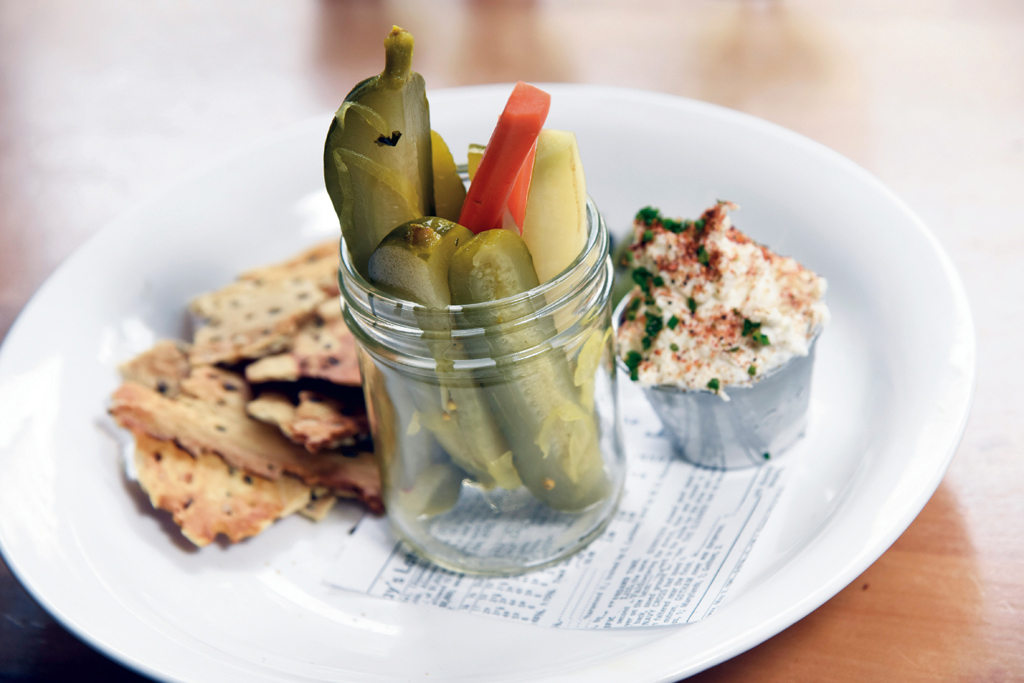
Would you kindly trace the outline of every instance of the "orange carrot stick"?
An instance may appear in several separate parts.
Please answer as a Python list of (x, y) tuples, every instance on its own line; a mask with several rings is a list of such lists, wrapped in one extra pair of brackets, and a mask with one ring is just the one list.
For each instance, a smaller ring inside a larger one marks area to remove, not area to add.
[[(507, 207), (517, 225), (521, 228), (533, 165), (532, 158), (538, 137), (550, 108), (550, 95), (521, 81), (515, 87), (495, 127), (468, 192), (458, 222), (476, 233), (486, 230), (501, 228), (504, 214)], [(525, 171), (526, 177), (517, 188), (515, 201), (510, 199), (518, 180)], [(531, 162), (526, 164), (528, 156)]]

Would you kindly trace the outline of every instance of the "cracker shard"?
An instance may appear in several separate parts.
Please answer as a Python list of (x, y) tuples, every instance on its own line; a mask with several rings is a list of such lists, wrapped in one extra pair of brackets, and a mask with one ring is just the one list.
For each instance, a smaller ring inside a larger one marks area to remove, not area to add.
[(246, 359), (253, 359), (280, 352), (290, 347), (292, 338), (304, 323), (313, 318), (317, 307), (328, 297), (314, 282), (300, 278), (269, 280), (244, 280), (233, 283), (219, 290), (198, 296), (190, 303), (190, 312), (202, 322), (194, 334), (194, 343), (190, 356), (191, 365), (222, 363), (233, 363)]
[(352, 414), (341, 402), (311, 391), (299, 391), (299, 404), (295, 407), (288, 398), (280, 394), (267, 392), (248, 404), (246, 408), (249, 415), (261, 421), (278, 426), (291, 441), (302, 445), (313, 454), (325, 449), (334, 449), (353, 446), (359, 439), (368, 437), (369, 429), (365, 414)]
[(328, 296), (335, 297), (339, 294), (338, 281), (339, 253), (339, 238), (333, 238), (310, 248), (283, 262), (247, 271), (238, 276), (242, 280), (265, 281), (299, 278), (313, 282)]
[(221, 533), (234, 543), (256, 535), (277, 519), (305, 509), (314, 503), (311, 488), (291, 477), (282, 477), (275, 481), (254, 477), (228, 466), (221, 458), (209, 453), (194, 456), (171, 441), (159, 440), (144, 434), (136, 434), (135, 462), (139, 481), (154, 507), (169, 511), (185, 536), (199, 548), (208, 544)]
[(318, 317), (304, 325), (295, 337), (289, 351), (260, 359), (246, 368), (245, 373), (248, 380), (255, 383), (274, 381), (296, 381), (301, 378), (323, 379), (342, 386), (361, 386), (361, 381), (356, 342), (340, 315), (340, 309), (336, 301), (327, 301), (319, 309)]
[(329, 490), (321, 488), (315, 488), (311, 490), (309, 502), (297, 512), (307, 518), (317, 522), (322, 521), (327, 515), (333, 507), (336, 501), (336, 497), (331, 494)]
[(191, 369), (188, 358), (189, 345), (182, 342), (163, 340), (156, 343), (152, 348), (120, 366), (119, 369), (124, 380), (137, 382), (171, 398), (178, 395), (182, 381), (188, 377)]
[(312, 454), (286, 439), (277, 428), (250, 418), (244, 411), (252, 393), (243, 379), (236, 374), (217, 368), (207, 366), (195, 368), (181, 384), (181, 394), (173, 400), (138, 382), (127, 381), (114, 393), (110, 412), (119, 423), (137, 435), (144, 434), (156, 439), (175, 442), (193, 455), (219, 454), (227, 464), (273, 481), (288, 473), (309, 485), (324, 487), (341, 494), (354, 494), (374, 512), (383, 512), (379, 472), (371, 454), (362, 453), (353, 458), (337, 454)]

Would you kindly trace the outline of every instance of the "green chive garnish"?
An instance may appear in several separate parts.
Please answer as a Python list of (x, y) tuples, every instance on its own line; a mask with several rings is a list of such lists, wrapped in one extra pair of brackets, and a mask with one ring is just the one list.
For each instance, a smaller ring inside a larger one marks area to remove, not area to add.
[(636, 219), (642, 221), (647, 225), (650, 225), (654, 220), (658, 219), (660, 213), (658, 209), (648, 206), (641, 209), (636, 215)]
[(720, 385), (718, 378), (714, 378), (707, 383), (707, 388), (715, 392), (719, 391)]

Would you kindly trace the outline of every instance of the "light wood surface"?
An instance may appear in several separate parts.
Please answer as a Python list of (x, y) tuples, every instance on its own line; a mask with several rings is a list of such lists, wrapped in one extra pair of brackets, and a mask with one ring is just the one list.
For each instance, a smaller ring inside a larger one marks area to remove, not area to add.
[[(381, 39), (393, 22), (418, 36), (416, 66), (431, 88), (518, 80), (600, 83), (656, 90), (714, 102), (778, 122), (838, 150), (880, 177), (924, 219), (952, 257), (966, 285), (978, 333), (978, 378), (972, 418), (948, 475), (922, 514), (886, 554), (834, 599), (774, 639), (693, 679), (700, 681), (1024, 681), (1024, 358), (1024, 75), (1024, 4), (1010, 0), (751, 2), (716, 0), (705, 2), (380, 2), (306, 1), (140, 2), (56, 0), (10, 0), (0, 3), (0, 337), (53, 268), (114, 216), (217, 156), (297, 120), (335, 108), (354, 82), (381, 69)], [(136, 680), (135, 675), (89, 650), (35, 605), (0, 563), (0, 680)]]

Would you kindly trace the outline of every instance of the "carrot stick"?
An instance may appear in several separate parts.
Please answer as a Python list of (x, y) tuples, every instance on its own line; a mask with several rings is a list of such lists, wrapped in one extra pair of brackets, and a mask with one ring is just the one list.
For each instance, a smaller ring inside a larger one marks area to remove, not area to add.
[[(521, 227), (525, 211), (536, 141), (550, 108), (550, 95), (521, 81), (515, 87), (496, 125), (468, 192), (458, 222), (476, 233), (486, 230), (501, 228), (506, 208), (510, 211), (513, 220)], [(516, 197), (512, 201), (513, 189), (524, 172), (525, 178), (516, 189)]]

